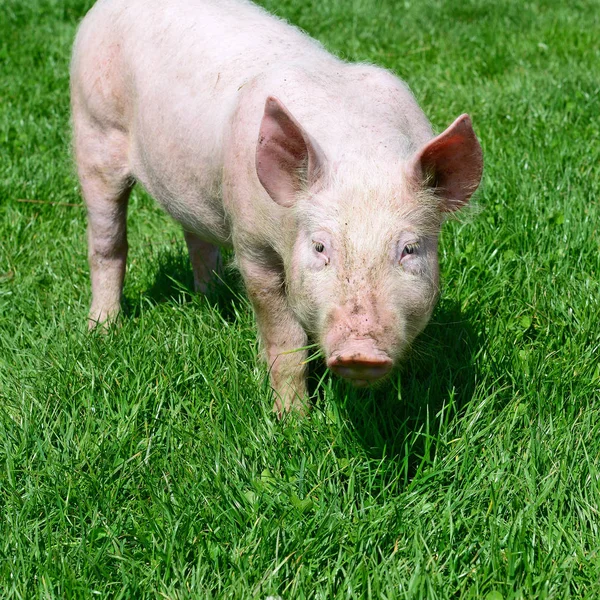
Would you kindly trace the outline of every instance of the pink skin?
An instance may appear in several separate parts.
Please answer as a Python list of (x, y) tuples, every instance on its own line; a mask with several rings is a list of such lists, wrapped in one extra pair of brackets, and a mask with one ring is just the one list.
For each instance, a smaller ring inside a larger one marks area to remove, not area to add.
[(74, 46), (71, 81), (75, 157), (88, 214), (89, 257), (92, 286), (89, 326), (108, 325), (118, 314), (127, 254), (126, 213), (130, 188), (138, 181), (183, 227), (198, 291), (205, 291), (220, 261), (218, 247), (232, 246), (256, 317), (278, 413), (306, 409), (306, 364), (309, 340), (318, 342), (330, 370), (358, 385), (367, 385), (387, 377), (429, 319), (438, 294), (437, 240), (444, 214), (464, 206), (480, 182), (483, 164), (481, 150), (468, 116), (461, 116), (437, 138), (406, 85), (392, 74), (374, 66), (341, 62), (303, 33), (246, 1), (171, 0), (167, 3), (142, 0), (99, 0), (83, 21)]

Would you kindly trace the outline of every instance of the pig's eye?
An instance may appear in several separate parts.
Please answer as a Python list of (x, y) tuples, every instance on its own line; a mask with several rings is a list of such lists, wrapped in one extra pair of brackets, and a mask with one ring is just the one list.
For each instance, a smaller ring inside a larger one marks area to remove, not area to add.
[(413, 242), (415, 243), (410, 243), (405, 245), (402, 251), (400, 260), (401, 260), (408, 256), (416, 254), (419, 248), (419, 243), (417, 242)]
[(320, 267), (329, 265), (330, 261), (330, 258), (328, 254), (328, 251), (324, 243), (320, 241), (313, 240), (312, 242), (313, 248), (315, 253), (319, 255), (318, 257), (313, 255), (314, 260), (317, 261), (313, 264)]

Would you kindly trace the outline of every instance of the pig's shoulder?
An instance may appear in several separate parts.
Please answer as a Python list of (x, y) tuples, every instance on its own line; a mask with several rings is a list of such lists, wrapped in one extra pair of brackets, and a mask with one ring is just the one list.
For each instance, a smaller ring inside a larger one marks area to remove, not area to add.
[(413, 96), (407, 84), (392, 72), (382, 67), (364, 63), (356, 63), (354, 64), (348, 64), (348, 76), (365, 87), (371, 87), (381, 91), (402, 96)]
[(367, 64), (358, 63), (350, 66), (357, 85), (361, 90), (361, 100), (372, 108), (377, 105), (381, 119), (390, 123), (395, 123), (395, 127), (406, 134), (409, 138), (420, 144), (432, 137), (432, 130), (427, 118), (419, 106), (409, 87), (405, 82), (390, 71), (380, 67)]

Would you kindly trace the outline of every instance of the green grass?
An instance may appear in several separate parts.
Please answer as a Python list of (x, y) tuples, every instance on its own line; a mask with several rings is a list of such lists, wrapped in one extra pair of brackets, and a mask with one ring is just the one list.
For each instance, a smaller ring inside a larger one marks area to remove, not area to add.
[(384, 390), (357, 391), (322, 371), (316, 377), (316, 406), (309, 418), (275, 421), (265, 368), (259, 363), (252, 315), (235, 273), (216, 304), (190, 294), (191, 275), (180, 231), (140, 189), (133, 193), (130, 214), (130, 252), (122, 327), (105, 337), (86, 333), (85, 320), (89, 301), (84, 210), (55, 203), (80, 203), (69, 152), (68, 59), (76, 24), (90, 5), (85, 0), (4, 0), (0, 13), (0, 590), (1, 598), (267, 598), (511, 599), (600, 597), (600, 83), (600, 4), (596, 1), (437, 0), (398, 2), (390, 0), (265, 0), (264, 5), (295, 22), (343, 57), (382, 64), (404, 77), (439, 131), (463, 111), (471, 113), (485, 152), (486, 170), (475, 212), (444, 227), (440, 254), (444, 286), (440, 305), (406, 365)]

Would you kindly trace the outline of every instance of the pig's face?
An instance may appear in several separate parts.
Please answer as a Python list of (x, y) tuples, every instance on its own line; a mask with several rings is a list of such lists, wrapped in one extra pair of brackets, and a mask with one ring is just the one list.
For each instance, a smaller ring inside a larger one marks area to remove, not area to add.
[(437, 240), (440, 224), (440, 214), (433, 194), (411, 189), (401, 174), (400, 164), (397, 173), (387, 174), (374, 165), (360, 178), (354, 168), (348, 177), (335, 176), (327, 187), (316, 194), (304, 194), (295, 207), (298, 232), (286, 270), (286, 282), (290, 303), (299, 320), (319, 343), (328, 366), (336, 373), (358, 385), (364, 385), (382, 378), (388, 373), (429, 319), (437, 297), (438, 285)]
[(328, 365), (333, 371), (359, 385), (366, 385), (386, 376), (430, 318), (438, 293), (437, 241), (444, 212), (455, 210), (466, 203), (480, 181), (482, 170), (481, 150), (466, 114), (461, 117), (443, 133), (432, 140), (407, 160), (390, 165), (342, 165), (332, 170), (314, 141), (304, 131), (277, 99), (268, 98), (257, 150), (257, 174), (264, 188), (275, 201), (291, 211), (295, 234), (289, 242), (290, 251), (284, 256), (287, 293), (290, 305), (301, 323), (320, 345)]

